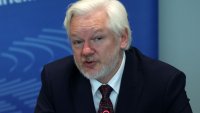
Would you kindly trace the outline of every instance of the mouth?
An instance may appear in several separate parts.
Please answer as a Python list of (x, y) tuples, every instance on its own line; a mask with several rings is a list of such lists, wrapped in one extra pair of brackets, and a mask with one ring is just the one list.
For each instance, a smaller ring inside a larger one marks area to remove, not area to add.
[(89, 68), (94, 68), (94, 67), (96, 64), (96, 62), (94, 61), (84, 61), (83, 63), (84, 67)]

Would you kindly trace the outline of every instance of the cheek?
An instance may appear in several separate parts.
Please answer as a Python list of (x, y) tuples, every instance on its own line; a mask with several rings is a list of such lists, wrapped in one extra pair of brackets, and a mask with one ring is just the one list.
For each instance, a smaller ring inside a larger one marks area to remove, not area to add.
[(79, 54), (74, 53), (73, 55), (75, 60), (78, 62), (80, 62), (81, 57), (80, 56)]
[(101, 52), (99, 55), (100, 60), (104, 63), (107, 63), (111, 56), (113, 51), (111, 50), (109, 49), (111, 48), (107, 48), (102, 51)]
[(105, 60), (105, 59), (109, 59), (110, 56), (112, 56), (114, 51), (117, 51), (115, 50), (119, 48), (117, 44), (114, 43), (116, 42), (113, 42), (109, 43), (111, 42), (108, 43), (101, 46), (103, 48), (99, 49), (99, 51), (100, 57)]
[(80, 58), (80, 51), (78, 50), (73, 49), (73, 56), (77, 57), (75, 58)]

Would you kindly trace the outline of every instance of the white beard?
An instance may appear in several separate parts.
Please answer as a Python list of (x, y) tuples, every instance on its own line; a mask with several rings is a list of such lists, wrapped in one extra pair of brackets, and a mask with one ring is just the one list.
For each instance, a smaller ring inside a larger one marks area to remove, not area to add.
[[(101, 69), (94, 73), (89, 73), (82, 68), (78, 63), (74, 57), (75, 61), (75, 63), (77, 67), (84, 76), (89, 79), (98, 79), (103, 78), (107, 76), (112, 73), (112, 72), (116, 67), (117, 69), (117, 65), (120, 60), (119, 54), (118, 51), (115, 50), (113, 55), (112, 53), (112, 55), (113, 57), (108, 59), (111, 59), (107, 61), (110, 61), (106, 64), (100, 64), (102, 65), (101, 68)], [(91, 57), (87, 57), (86, 60), (87, 61), (92, 61), (94, 58), (90, 56)]]

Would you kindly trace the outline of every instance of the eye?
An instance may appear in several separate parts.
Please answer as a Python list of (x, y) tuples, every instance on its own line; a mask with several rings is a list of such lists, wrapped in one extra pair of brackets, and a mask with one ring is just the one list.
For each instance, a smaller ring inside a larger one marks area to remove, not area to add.
[(83, 41), (81, 40), (76, 40), (72, 41), (73, 46), (78, 47), (80, 47), (83, 43)]
[(78, 40), (74, 41), (73, 40), (73, 44), (76, 44), (74, 45), (82, 43), (82, 41)]
[(103, 36), (97, 36), (93, 39), (95, 43), (96, 42), (97, 42), (102, 40), (103, 38)]

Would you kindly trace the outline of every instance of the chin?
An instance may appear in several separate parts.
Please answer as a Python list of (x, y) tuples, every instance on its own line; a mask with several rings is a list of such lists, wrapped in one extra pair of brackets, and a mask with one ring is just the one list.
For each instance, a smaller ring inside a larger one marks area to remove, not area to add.
[(102, 69), (101, 70), (97, 72), (95, 72), (91, 73), (93, 72), (89, 73), (82, 70), (81, 71), (84, 76), (89, 79), (99, 79), (103, 78), (107, 75), (109, 74), (107, 73), (111, 72), (107, 69), (104, 68)]
[(83, 76), (87, 78), (88, 79), (98, 79), (99, 77), (99, 75), (97, 74), (93, 74), (89, 73), (91, 74), (82, 72)]

